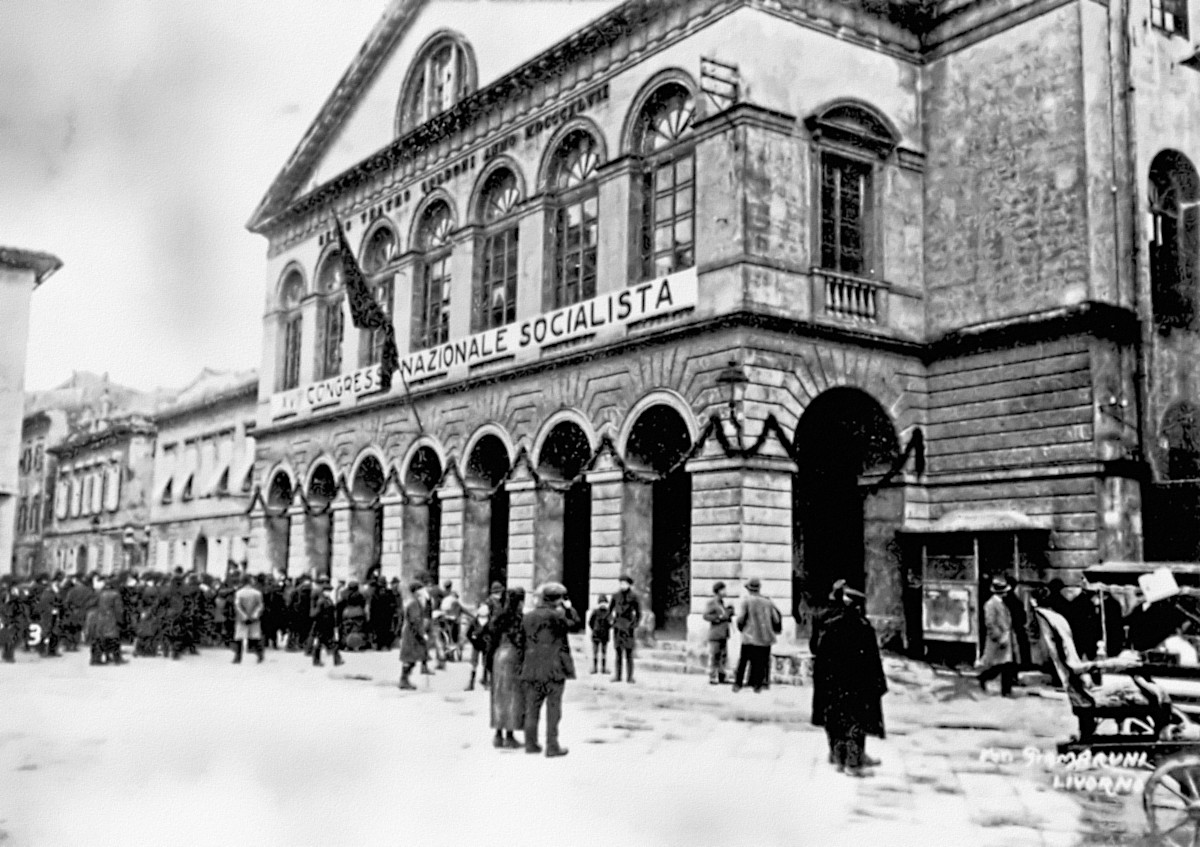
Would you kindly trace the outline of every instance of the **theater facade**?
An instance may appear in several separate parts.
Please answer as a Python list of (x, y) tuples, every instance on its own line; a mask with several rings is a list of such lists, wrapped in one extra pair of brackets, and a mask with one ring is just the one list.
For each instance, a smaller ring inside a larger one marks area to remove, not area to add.
[[(556, 578), (582, 609), (630, 572), (660, 638), (700, 637), (710, 585), (758, 576), (797, 636), (838, 577), (867, 590), (869, 614), (883, 636), (907, 642), (978, 640), (982, 585), (996, 571), (1032, 579), (1142, 552), (1142, 490), (1160, 480), (1153, 450), (1165, 406), (1184, 397), (1153, 385), (1146, 351), (1166, 338), (1151, 317), (1152, 272), (1141, 249), (1152, 184), (1146, 145), (1196, 159), (1195, 134), (1139, 142), (1125, 77), (1130, 57), (1171, 70), (1176, 97), (1195, 97), (1199, 75), (1178, 60), (1186, 39), (1139, 23), (1150, 11), (1085, 2), (878, 3), (742, 0), (517, 3), (396, 0), (386, 11), (248, 223), (268, 244), (250, 548), (251, 569), (360, 577), (377, 565), (390, 577), (432, 572), (476, 600), (493, 580), (528, 587)], [(347, 304), (335, 220), (397, 331), (401, 368), (384, 391), (381, 332), (354, 328)], [(1176, 227), (1170, 261), (1184, 269), (1188, 244)], [(1172, 343), (1189, 349), (1190, 329), (1174, 323)]]

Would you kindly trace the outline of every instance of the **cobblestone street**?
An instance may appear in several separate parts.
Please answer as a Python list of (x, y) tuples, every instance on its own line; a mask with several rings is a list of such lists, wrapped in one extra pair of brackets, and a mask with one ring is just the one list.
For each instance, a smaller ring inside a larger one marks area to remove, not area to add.
[(211, 650), (183, 661), (139, 659), (122, 668), (89, 667), (83, 652), (52, 663), (19, 653), (17, 665), (4, 667), (5, 718), (0, 740), (0, 827), (5, 845), (225, 844), (236, 829), (239, 841), (261, 845), (386, 843), (417, 840), (426, 845), (470, 843), (688, 845), (1088, 845), (1141, 843), (1140, 795), (1095, 798), (1053, 786), (1055, 772), (1026, 764), (1026, 747), (1047, 751), (1072, 728), (1065, 703), (1048, 696), (985, 697), (965, 680), (889, 659), (892, 692), (884, 699), (890, 737), (867, 745), (883, 762), (871, 779), (839, 776), (826, 762), (825, 736), (809, 724), (809, 687), (777, 686), (762, 694), (711, 687), (701, 676), (647, 672), (632, 687), (585, 673), (568, 687), (561, 735), (572, 754), (559, 761), (491, 748), (487, 691), (463, 692), (467, 668), (453, 664), (410, 694), (396, 690), (396, 654), (352, 653), (343, 668), (313, 668), (302, 655), (269, 651), (265, 665), (230, 665), (227, 652)]

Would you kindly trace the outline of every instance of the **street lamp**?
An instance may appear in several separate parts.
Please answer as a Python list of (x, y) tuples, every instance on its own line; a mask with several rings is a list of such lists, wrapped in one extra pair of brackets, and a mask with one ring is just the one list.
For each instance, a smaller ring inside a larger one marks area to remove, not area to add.
[(750, 382), (743, 369), (735, 360), (730, 360), (727, 366), (719, 372), (716, 378), (717, 385), (729, 385), (729, 416), (734, 428), (738, 451), (744, 451), (744, 447), (742, 427), (737, 408), (738, 396), (738, 389), (746, 386)]

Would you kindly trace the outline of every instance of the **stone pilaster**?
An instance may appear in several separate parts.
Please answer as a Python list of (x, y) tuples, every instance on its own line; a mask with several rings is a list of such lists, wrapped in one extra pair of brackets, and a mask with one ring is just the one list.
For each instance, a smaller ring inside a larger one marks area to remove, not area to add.
[(693, 460), (687, 467), (692, 476), (692, 604), (688, 622), (689, 639), (702, 639), (708, 630), (702, 616), (714, 580), (726, 581), (730, 597), (736, 601), (743, 594), (742, 581), (755, 576), (762, 581), (762, 593), (774, 602), (784, 617), (783, 641), (794, 637), (794, 621), (791, 616), (793, 555), (792, 544), (792, 476), (797, 468), (789, 460), (766, 456), (747, 459), (708, 457)]
[(563, 571), (564, 520), (565, 514), (565, 493), (548, 488), (544, 488), (536, 492), (533, 532), (533, 583), (534, 587), (549, 581), (561, 582)]
[(307, 516), (302, 506), (294, 505), (288, 508), (287, 514), (290, 519), (287, 569), (288, 574), (293, 577), (297, 577), (303, 574), (311, 574), (310, 566), (306, 546), (306, 524)]
[(517, 477), (505, 482), (510, 499), (510, 522), (508, 576), (508, 587), (522, 587), (529, 591), (533, 589), (534, 565), (534, 522), (537, 492), (534, 481), (523, 468)]
[(439, 577), (440, 582), (452, 581), (461, 594), (463, 574), (462, 562), (463, 548), (463, 516), (465, 492), (455, 479), (451, 478), (438, 490), (438, 498), (441, 505), (441, 519)]
[(403, 502), (400, 494), (390, 494), (382, 497), (381, 501), (382, 523), (383, 521), (382, 533), (381, 571), (389, 581), (394, 577), (401, 577), (403, 554)]
[(622, 498), (625, 484), (622, 471), (614, 465), (610, 457), (606, 456), (595, 469), (585, 475), (591, 489), (591, 569), (589, 594), (594, 595), (600, 593), (611, 594), (618, 589), (618, 579), (622, 570)]
[(350, 525), (352, 516), (351, 504), (340, 495), (332, 505), (329, 514), (331, 525), (331, 580), (335, 585), (340, 581), (348, 581), (354, 577), (351, 559), (351, 529)]
[(483, 499), (480, 495), (489, 490), (486, 485), (469, 482), (463, 501), (462, 544), (461, 562), (462, 566), (462, 583), (460, 595), (464, 605), (472, 608), (487, 596), (489, 569), (491, 558), (491, 537), (492, 503), (490, 499)]

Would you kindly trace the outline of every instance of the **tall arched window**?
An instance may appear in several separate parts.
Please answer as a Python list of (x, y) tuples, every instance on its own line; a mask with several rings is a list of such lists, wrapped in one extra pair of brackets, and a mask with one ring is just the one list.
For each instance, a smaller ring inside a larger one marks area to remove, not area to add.
[(327, 255), (319, 270), (316, 280), (316, 290), (319, 295), (315, 379), (321, 380), (339, 375), (342, 371), (342, 344), (344, 336), (343, 277), (341, 253), (335, 250)]
[(694, 203), (695, 199), (694, 148), (689, 142), (694, 114), (694, 100), (690, 91), (680, 83), (668, 83), (656, 89), (642, 108), (634, 128), (634, 149), (644, 160), (642, 192), (641, 255), (643, 278), (651, 279), (694, 266)]
[(1166, 450), (1166, 476), (1168, 480), (1187, 480), (1200, 478), (1200, 409), (1190, 402), (1180, 401), (1169, 407), (1163, 417), (1159, 441)]
[(480, 196), (478, 218), (485, 228), (480, 259), (479, 283), (476, 289), (476, 303), (473, 313), (473, 330), (479, 331), (515, 322), (518, 267), (518, 223), (512, 215), (521, 199), (520, 188), (515, 174), (507, 168), (499, 168), (488, 176)]
[[(392, 267), (399, 252), (399, 242), (394, 230), (389, 226), (384, 225), (373, 231), (367, 239), (363, 252), (362, 268), (370, 283), (375, 300), (387, 315), (393, 315), (394, 287), (394, 275)], [(381, 362), (385, 333), (382, 329), (366, 329), (361, 331), (360, 346), (360, 368)]]
[(31, 531), (36, 532), (40, 531), (42, 522), (42, 503), (40, 495), (34, 495), (31, 500), (29, 519), (29, 526)]
[(403, 133), (450, 109), (476, 88), (476, 75), (474, 59), (468, 44), (462, 38), (446, 35), (436, 39), (423, 49), (411, 66), (406, 79), (397, 122), (397, 133)]
[(1176, 328), (1194, 328), (1196, 321), (1196, 279), (1200, 254), (1200, 179), (1194, 166), (1186, 157), (1175, 151), (1168, 150), (1158, 154), (1151, 164), (1149, 178), (1151, 304), (1155, 322), (1161, 332)]
[(285, 278), (281, 286), (280, 302), (282, 311), (281, 316), (281, 329), (282, 341), (278, 383), (278, 390), (287, 390), (299, 386), (302, 333), (302, 316), (300, 305), (304, 295), (304, 281), (299, 271), (293, 268)]
[(600, 145), (591, 133), (579, 128), (567, 134), (560, 143), (550, 163), (548, 186), (556, 195), (557, 207), (552, 217), (550, 242), (553, 246), (553, 266), (551, 270), (551, 285), (550, 308), (558, 308), (594, 297), (596, 288), (598, 232), (598, 185), (596, 174), (600, 161)]
[(432, 203), (424, 210), (416, 234), (417, 249), (424, 254), (418, 284), (414, 286), (412, 349), (419, 350), (445, 343), (449, 337), (449, 318), (451, 287), (450, 261), (452, 249), (451, 235), (454, 229), (453, 216), (447, 203), (439, 200)]

